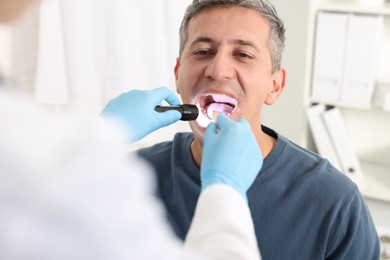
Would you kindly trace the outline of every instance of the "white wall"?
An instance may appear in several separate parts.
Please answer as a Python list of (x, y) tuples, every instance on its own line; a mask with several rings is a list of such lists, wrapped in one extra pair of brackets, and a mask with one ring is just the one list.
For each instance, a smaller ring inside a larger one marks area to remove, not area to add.
[(304, 77), (306, 53), (307, 24), (309, 4), (310, 0), (274, 0), (272, 2), (277, 10), (279, 15), (284, 22), (286, 30), (286, 36), (285, 49), (282, 60), (282, 66), (286, 68), (287, 74), (286, 88), (280, 99), (273, 105), (265, 108), (263, 112), (263, 124), (272, 128), (281, 134), (289, 138), (298, 144), (302, 144), (304, 140), (304, 134), (306, 130), (306, 125), (305, 112), (303, 108), (304, 86)]

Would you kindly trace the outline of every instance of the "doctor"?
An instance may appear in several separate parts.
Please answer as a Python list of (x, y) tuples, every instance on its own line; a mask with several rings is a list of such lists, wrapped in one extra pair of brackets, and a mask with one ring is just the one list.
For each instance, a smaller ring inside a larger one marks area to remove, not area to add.
[[(258, 154), (257, 158), (262, 158), (247, 122), (243, 120), (233, 121), (223, 115), (219, 115), (214, 123), (209, 126), (205, 135), (204, 159), (201, 166), (202, 191), (191, 227), (183, 246), (174, 236), (166, 223), (164, 209), (153, 196), (154, 183), (149, 168), (137, 159), (123, 160), (120, 140), (137, 141), (153, 131), (178, 121), (181, 115), (176, 111), (157, 113), (153, 108), (164, 100), (173, 106), (180, 102), (171, 91), (164, 87), (149, 91), (130, 91), (109, 102), (99, 118), (53, 118), (38, 109), (30, 103), (5, 93), (0, 87), (0, 206), (0, 259), (54, 259), (60, 257), (67, 259), (258, 259), (260, 255), (246, 198), (246, 193), (262, 165), (262, 161), (239, 160), (241, 164), (236, 164), (235, 157), (251, 158), (250, 154)], [(5, 22), (13, 20), (34, 0), (0, 0), (0, 21)], [(248, 173), (244, 179), (237, 173), (244, 169)], [(133, 102), (123, 103), (124, 99)]]

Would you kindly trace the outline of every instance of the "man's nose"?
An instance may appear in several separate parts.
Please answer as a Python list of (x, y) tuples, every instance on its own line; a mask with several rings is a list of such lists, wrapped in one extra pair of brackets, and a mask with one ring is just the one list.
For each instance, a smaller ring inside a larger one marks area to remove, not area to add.
[(226, 54), (219, 52), (215, 54), (215, 55), (210, 61), (205, 71), (205, 76), (212, 79), (220, 81), (232, 79), (234, 77), (235, 73), (233, 61), (233, 57), (230, 56)]

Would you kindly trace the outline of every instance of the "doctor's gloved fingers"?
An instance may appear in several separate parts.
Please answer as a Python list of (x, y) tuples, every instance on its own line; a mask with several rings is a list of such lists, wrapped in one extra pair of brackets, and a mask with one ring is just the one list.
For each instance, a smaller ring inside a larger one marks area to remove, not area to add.
[(213, 137), (217, 132), (217, 128), (218, 128), (217, 124), (212, 122), (212, 123), (209, 124), (206, 130), (204, 135), (204, 139), (206, 140)]
[(233, 120), (232, 120), (227, 116), (221, 113), (217, 117), (217, 122), (218, 126), (223, 128), (228, 126), (230, 124), (234, 122)]
[(156, 105), (160, 105), (161, 104), (161, 101), (165, 100), (168, 104), (173, 105), (179, 105), (180, 103), (180, 101), (176, 95), (176, 94), (166, 87), (160, 87), (151, 91), (152, 94), (155, 99), (155, 102), (160, 102), (160, 103), (156, 103)]
[(241, 129), (243, 129), (239, 131), (245, 131), (244, 129), (250, 130), (250, 126), (247, 120), (243, 118), (241, 118), (235, 121), (231, 119), (225, 115), (224, 114), (220, 114), (219, 116), (218, 114), (217, 120), (218, 126), (221, 128), (225, 128), (236, 127)]
[(156, 114), (157, 119), (160, 123), (161, 124), (156, 124), (156, 130), (161, 127), (167, 126), (172, 124), (180, 120), (182, 116), (182, 115), (179, 111), (173, 110), (168, 110), (170, 111), (160, 112), (155, 112)]

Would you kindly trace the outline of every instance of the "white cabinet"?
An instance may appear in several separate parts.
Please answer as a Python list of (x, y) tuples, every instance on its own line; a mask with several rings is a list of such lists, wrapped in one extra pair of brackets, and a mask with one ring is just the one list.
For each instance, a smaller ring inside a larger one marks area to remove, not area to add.
[[(306, 108), (311, 105), (317, 103), (323, 103), (330, 106), (335, 106), (341, 109), (347, 131), (351, 141), (360, 161), (367, 184), (367, 188), (361, 192), (368, 200), (372, 199), (382, 201), (390, 207), (390, 112), (384, 106), (386, 96), (390, 97), (390, 4), (386, 3), (375, 5), (363, 5), (351, 0), (318, 0), (310, 2), (307, 30), (307, 43), (305, 67), (304, 105)], [(361, 106), (329, 99), (314, 98), (312, 95), (313, 70), (315, 47), (316, 25), (317, 17), (319, 12), (331, 12), (375, 16), (379, 15), (384, 17), (385, 32), (384, 35), (384, 51), (381, 56), (384, 62), (382, 67), (382, 71), (377, 78), (375, 86), (374, 96), (370, 106)], [(309, 129), (307, 129), (306, 139), (308, 148), (315, 150)]]

